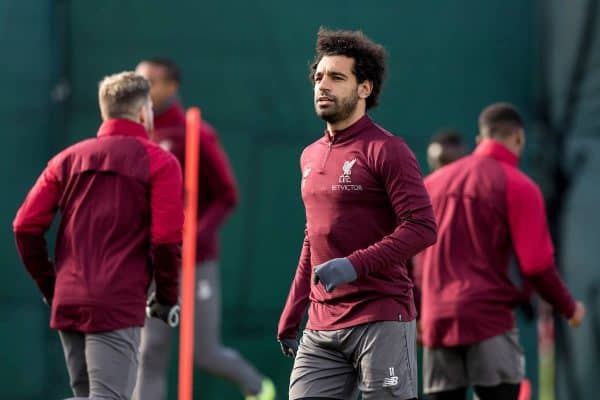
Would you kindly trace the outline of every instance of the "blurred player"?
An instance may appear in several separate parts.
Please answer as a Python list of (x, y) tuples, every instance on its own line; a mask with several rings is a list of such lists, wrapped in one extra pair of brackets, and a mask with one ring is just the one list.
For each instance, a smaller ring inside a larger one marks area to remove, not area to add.
[(472, 386), (481, 400), (518, 399), (519, 385), (524, 376), (524, 360), (512, 311), (522, 298), (521, 291), (511, 283), (508, 275), (509, 259), (514, 251), (526, 281), (576, 327), (584, 317), (584, 306), (574, 301), (554, 267), (553, 247), (547, 227), (544, 203), (539, 187), (517, 168), (525, 142), (524, 126), (518, 111), (507, 103), (496, 103), (484, 109), (479, 118), (478, 146), (473, 154), (455, 162), (428, 176), (425, 181), (439, 225), (438, 242), (419, 255), (416, 267), (422, 269), (422, 293), (421, 322), (424, 347), (424, 390), (431, 400), (464, 399), (468, 387)]
[(430, 171), (433, 172), (442, 167), (453, 162), (466, 155), (468, 152), (462, 136), (459, 132), (452, 130), (440, 130), (431, 140), (427, 149), (427, 160)]
[[(149, 82), (132, 71), (106, 77), (99, 86), (99, 101), (103, 121), (96, 138), (83, 141), (68, 148), (52, 158), (23, 203), (14, 221), (14, 229), (18, 250), (27, 269), (36, 282), (45, 300), (51, 307), (51, 327), (59, 330), (73, 392), (77, 396), (93, 399), (130, 399), (134, 388), (137, 369), (140, 328), (144, 324), (146, 297), (152, 274), (148, 261), (152, 255), (156, 291), (149, 308), (151, 313), (164, 319), (176, 316), (183, 219), (181, 170), (175, 157), (151, 142), (147, 136), (153, 125), (152, 103), (149, 94)], [(61, 214), (54, 263), (49, 261), (45, 236), (58, 208)]]
[[(269, 400), (274, 398), (275, 392), (271, 381), (265, 378), (237, 352), (221, 345), (220, 332), (221, 319), (220, 282), (218, 259), (218, 230), (235, 206), (238, 200), (235, 180), (228, 159), (219, 143), (216, 131), (203, 119), (200, 135), (200, 157), (197, 239), (196, 303), (195, 310), (195, 362), (204, 371), (227, 379), (236, 384), (248, 399)], [(173, 153), (183, 166), (185, 155), (185, 113), (178, 97), (181, 74), (179, 68), (170, 59), (155, 58), (141, 61), (135, 70), (151, 82), (150, 94), (154, 104), (155, 119), (152, 140)], [(166, 384), (171, 343), (171, 331), (164, 326), (149, 319), (142, 333), (140, 368), (134, 400), (166, 400)]]
[[(402, 139), (394, 136), (373, 122), (365, 112), (377, 104), (385, 73), (385, 49), (359, 32), (321, 30), (318, 34), (315, 59), (311, 69), (316, 113), (327, 123), (323, 136), (304, 150), (301, 157), (301, 190), (306, 212), (306, 230), (298, 267), (279, 324), (277, 335), (284, 353), (295, 358), (290, 380), (289, 399), (355, 399), (360, 391), (363, 399), (411, 399), (417, 396), (415, 328), (415, 309), (412, 294), (412, 284), (405, 267), (408, 259), (435, 241), (436, 227), (430, 204), (415, 157)], [(299, 345), (297, 339), (301, 319), (310, 303), (309, 320)]]
[[(465, 156), (468, 152), (462, 136), (459, 132), (451, 129), (442, 129), (435, 134), (431, 139), (427, 149), (427, 162), (431, 173), (434, 172), (440, 168), (453, 162)], [(413, 267), (414, 262), (412, 258), (407, 264), (410, 276), (414, 282), (423, 278), (420, 276), (421, 270)], [(421, 301), (420, 284), (415, 284), (413, 289), (416, 308), (418, 313), (420, 313), (420, 305)], [(417, 322), (417, 337), (419, 342), (421, 342), (420, 322)], [(421, 256), (418, 253), (414, 258), (415, 259)]]

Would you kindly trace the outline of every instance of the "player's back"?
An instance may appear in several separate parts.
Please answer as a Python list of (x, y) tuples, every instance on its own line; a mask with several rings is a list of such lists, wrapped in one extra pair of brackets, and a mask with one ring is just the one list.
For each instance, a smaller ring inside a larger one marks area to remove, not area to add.
[(142, 325), (144, 316), (140, 311), (144, 307), (147, 288), (150, 280), (151, 210), (150, 197), (152, 172), (172, 156), (150, 142), (141, 126), (136, 126), (133, 134), (119, 133), (122, 129), (132, 128), (133, 124), (126, 121), (119, 121), (112, 124), (117, 127), (103, 136), (102, 131), (105, 125), (111, 127), (111, 123), (105, 123), (97, 138), (86, 140), (67, 148), (51, 160), (48, 167), (58, 183), (59, 193), (60, 224), (57, 237), (55, 263), (57, 273), (52, 326), (61, 329), (76, 328), (81, 331), (111, 330), (126, 326)]
[(445, 167), (426, 178), (425, 184), (431, 199), (438, 226), (438, 242), (424, 251), (418, 258), (422, 271), (422, 320), (426, 330), (424, 338), (426, 345), (451, 345), (466, 344), (481, 340), (508, 329), (513, 325), (512, 309), (519, 296), (508, 275), (508, 262), (512, 251), (507, 204), (507, 179), (504, 162), (487, 154), (477, 152)]
[[(56, 262), (57, 268), (75, 268), (82, 274), (88, 274), (96, 280), (93, 285), (99, 287), (102, 282), (98, 282), (100, 275), (112, 282), (113, 278), (106, 275), (117, 274), (124, 263), (133, 268), (140, 264), (140, 254), (148, 254), (149, 250), (150, 208), (148, 191), (149, 175), (149, 158), (144, 146), (136, 138), (124, 136), (110, 136), (85, 141), (68, 148), (53, 160), (55, 170), (61, 189), (59, 204), (61, 215), (57, 246)], [(94, 296), (94, 289), (87, 294)]]

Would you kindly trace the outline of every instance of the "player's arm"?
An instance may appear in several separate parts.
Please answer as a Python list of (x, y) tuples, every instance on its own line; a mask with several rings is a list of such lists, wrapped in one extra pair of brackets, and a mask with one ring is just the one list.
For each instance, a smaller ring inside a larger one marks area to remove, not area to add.
[(561, 314), (572, 321), (573, 325), (578, 325), (583, 317), (583, 305), (576, 303), (555, 268), (554, 249), (547, 224), (544, 201), (540, 190), (533, 182), (523, 177), (511, 175), (512, 171), (508, 171), (507, 190), (507, 197), (509, 224), (514, 248), (521, 269), (527, 281), (535, 288), (537, 292)]
[(45, 233), (50, 226), (56, 212), (59, 198), (59, 183), (53, 168), (53, 162), (51, 161), (36, 182), (28, 194), (24, 202), (18, 211), (13, 222), (13, 228), (17, 249), (21, 259), (27, 270), (35, 281), (43, 296), (48, 303), (52, 301), (56, 276), (53, 264), (49, 259)]
[(154, 271), (154, 277), (156, 284), (156, 301), (163, 305), (175, 305), (178, 301), (179, 279), (183, 222), (183, 188), (181, 167), (175, 157), (157, 147), (150, 147), (151, 167), (150, 195), (151, 211), (151, 247)]
[(290, 289), (285, 306), (279, 320), (277, 338), (282, 345), (282, 349), (286, 355), (294, 356), (298, 346), (297, 340), (300, 324), (309, 302), (311, 276), (310, 251), (310, 243), (305, 229), (305, 235), (295, 276)]
[(397, 227), (392, 233), (365, 249), (355, 251), (347, 258), (355, 268), (358, 277), (364, 276), (376, 271), (381, 271), (400, 262), (405, 262), (418, 253), (435, 242), (437, 233), (437, 228), (429, 196), (424, 186), (421, 173), (415, 157), (404, 141), (393, 136), (381, 149), (375, 161), (376, 172), (383, 182), (395, 212), (397, 220)]
[(212, 128), (204, 126), (203, 130), (207, 129), (206, 133), (201, 133), (200, 156), (200, 183), (199, 190), (207, 192), (211, 194), (208, 204), (203, 204), (203, 212), (199, 214), (197, 227), (199, 251), (201, 251), (205, 242), (211, 239), (229, 214), (237, 204), (238, 200), (238, 193), (235, 179), (228, 159), (218, 140), (216, 134), (212, 132)]

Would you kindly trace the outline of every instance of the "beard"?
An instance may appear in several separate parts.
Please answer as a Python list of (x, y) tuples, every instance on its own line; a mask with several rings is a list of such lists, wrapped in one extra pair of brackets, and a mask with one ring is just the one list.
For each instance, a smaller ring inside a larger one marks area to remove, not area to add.
[(320, 108), (317, 101), (318, 95), (315, 99), (315, 111), (320, 118), (329, 123), (336, 123), (344, 120), (351, 116), (356, 109), (359, 99), (357, 90), (352, 92), (350, 96), (339, 99), (337, 97), (326, 95), (331, 99), (333, 103), (327, 107), (323, 108)]

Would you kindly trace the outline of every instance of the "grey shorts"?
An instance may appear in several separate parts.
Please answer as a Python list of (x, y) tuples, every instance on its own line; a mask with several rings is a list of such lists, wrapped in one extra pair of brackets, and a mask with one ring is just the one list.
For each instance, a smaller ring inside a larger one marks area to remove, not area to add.
[(468, 346), (424, 348), (423, 359), (423, 370), (424, 390), (426, 394), (472, 386), (495, 386), (502, 383), (518, 384), (523, 380), (525, 367), (524, 355), (518, 339), (518, 330), (514, 329), (508, 332)]
[(381, 321), (333, 331), (322, 331), (304, 330), (290, 379), (289, 400), (307, 397), (323, 397), (332, 399), (347, 400), (356, 399), (360, 391), (363, 400), (408, 399), (417, 398), (417, 376), (415, 322)]
[(140, 339), (140, 327), (132, 327), (113, 331), (98, 333), (86, 333), (67, 331), (59, 331), (69, 375), (71, 387), (75, 396), (92, 400), (103, 399), (125, 400), (130, 399), (134, 388), (138, 363), (138, 350)]

